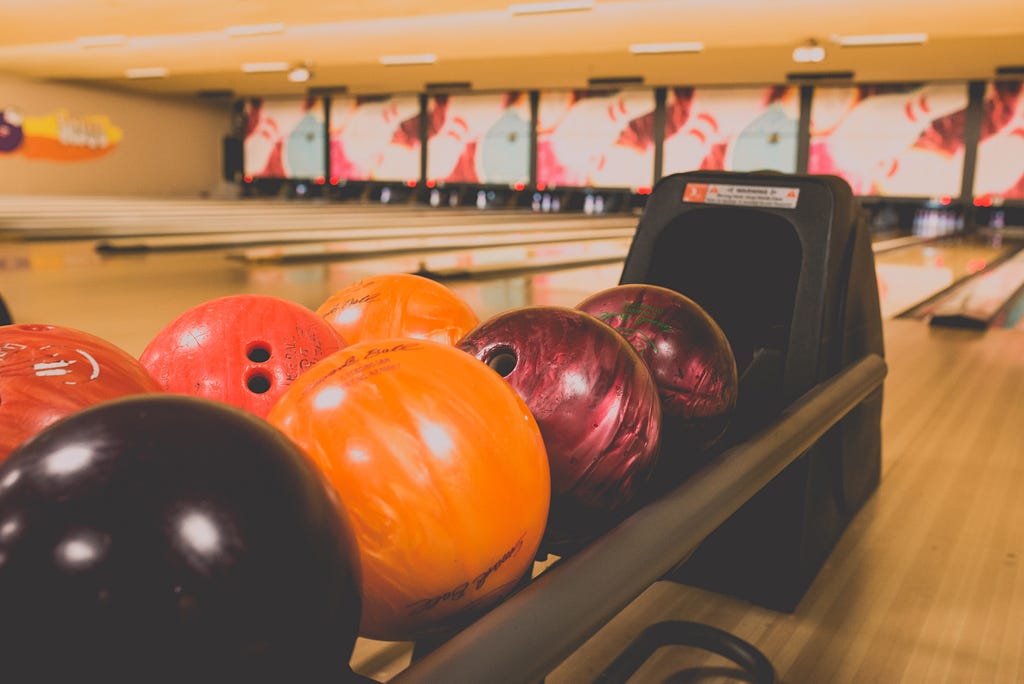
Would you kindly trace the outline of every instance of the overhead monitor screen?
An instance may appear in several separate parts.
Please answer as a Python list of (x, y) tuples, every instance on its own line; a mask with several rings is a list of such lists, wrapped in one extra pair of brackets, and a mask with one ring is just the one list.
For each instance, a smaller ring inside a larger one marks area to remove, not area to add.
[(396, 95), (376, 97), (334, 97), (331, 102), (329, 135), (331, 159), (330, 163), (331, 177), (344, 181), (359, 181), (374, 180), (407, 182), (419, 180), (421, 163), (420, 114), (419, 95)]
[(531, 112), (528, 92), (508, 92), (502, 93), (471, 95), (435, 95), (428, 100), (427, 179), (443, 182), (494, 184), (524, 184), (529, 181)]
[(987, 84), (983, 102), (983, 111), (975, 171), (974, 195), (1016, 200), (1024, 199), (1024, 81), (1000, 81)]
[(771, 170), (789, 173), (796, 171), (800, 105), (799, 88), (786, 87), (736, 88), (671, 88), (666, 95), (666, 115), (662, 169), (663, 175), (701, 169), (737, 171)]
[(245, 175), (256, 178), (316, 179), (325, 177), (326, 163), (324, 103), (322, 98), (280, 100), (252, 99), (245, 102), (246, 134), (243, 145), (243, 167)]
[(960, 196), (964, 159), (964, 132), (969, 89), (965, 83), (934, 83), (929, 84), (895, 84), (816, 88), (813, 94), (810, 122), (811, 134), (808, 168), (809, 173), (833, 174), (843, 177), (857, 195), (915, 197)]
[(611, 91), (549, 91), (540, 93), (537, 124), (537, 182), (546, 186), (609, 187), (635, 188), (652, 186), (654, 173), (654, 94), (652, 90), (615, 90)]

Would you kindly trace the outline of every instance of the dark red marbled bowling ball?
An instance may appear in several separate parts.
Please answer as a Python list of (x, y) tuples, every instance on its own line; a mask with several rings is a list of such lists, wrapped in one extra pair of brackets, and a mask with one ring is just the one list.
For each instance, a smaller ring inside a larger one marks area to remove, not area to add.
[(596, 293), (579, 304), (577, 308), (593, 315), (618, 331), (639, 353), (651, 371), (661, 396), (663, 415), (663, 459), (670, 456), (665, 449), (682, 450), (705, 449), (713, 445), (724, 433), (735, 409), (738, 392), (737, 368), (732, 349), (723, 331), (708, 313), (688, 297), (667, 288), (644, 284), (630, 284), (613, 287)]
[(112, 343), (86, 332), (66, 327), (40, 324), (0, 325), (0, 462), (19, 445), (58, 420), (98, 403), (128, 395), (161, 392), (160, 388), (136, 359)]
[(181, 395), (153, 394), (104, 402), (53, 425), (11, 453), (0, 466), (0, 639), (0, 658), (4, 682), (343, 682), (356, 638), (361, 604), (355, 543), (339, 503), (325, 481), (290, 440), (266, 422), (225, 404)]
[(639, 355), (614, 330), (588, 314), (567, 307), (529, 306), (500, 313), (469, 332), (457, 346), (492, 367), (515, 388), (535, 417), (542, 433), (551, 468), (552, 504), (546, 541), (575, 543), (598, 534), (641, 491), (656, 463), (661, 416), (657, 387)]
[(149, 343), (140, 357), (140, 361), (164, 390), (222, 401), (264, 417), (292, 382), (321, 359), (345, 346), (345, 342), (331, 326), (313, 311), (291, 301), (266, 295), (242, 294), (213, 299), (190, 309), (164, 327)]

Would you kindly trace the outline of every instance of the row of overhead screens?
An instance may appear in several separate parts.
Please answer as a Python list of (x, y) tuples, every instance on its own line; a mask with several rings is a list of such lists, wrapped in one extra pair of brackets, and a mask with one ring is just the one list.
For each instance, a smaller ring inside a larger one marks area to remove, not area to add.
[(303, 179), (322, 184), (362, 181), (492, 184), (515, 186), (650, 188), (658, 177), (692, 169), (826, 173), (843, 176), (857, 195), (934, 198), (971, 196), (1012, 200), (1024, 198), (1024, 100), (1020, 81), (806, 87), (690, 88), (478, 93), (432, 95), (338, 96), (297, 99), (250, 99), (238, 103), (237, 137), (244, 139), (242, 166), (247, 182), (262, 178)]

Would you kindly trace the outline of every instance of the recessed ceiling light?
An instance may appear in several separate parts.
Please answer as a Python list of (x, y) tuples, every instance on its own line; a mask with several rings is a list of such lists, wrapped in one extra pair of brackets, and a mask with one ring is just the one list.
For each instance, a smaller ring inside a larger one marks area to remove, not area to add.
[(102, 35), (81, 37), (76, 40), (76, 43), (79, 47), (86, 48), (111, 47), (124, 45), (126, 42), (126, 36), (119, 34), (113, 34), (109, 35)]
[(387, 66), (427, 64), (433, 64), (438, 60), (435, 54), (410, 54), (408, 55), (386, 55), (379, 58), (380, 63)]
[(633, 54), (660, 54), (683, 53), (690, 53), (701, 52), (704, 48), (703, 42), (673, 42), (671, 43), (658, 43), (634, 44), (629, 46), (629, 52)]
[(308, 81), (312, 76), (310, 69), (304, 66), (294, 68), (288, 72), (287, 78), (289, 82), (298, 83), (303, 83)]
[(825, 58), (825, 51), (822, 46), (815, 44), (799, 46), (793, 50), (792, 57), (793, 61), (799, 63), (821, 63)]
[(835, 42), (843, 47), (880, 46), (924, 44), (928, 37), (927, 33), (907, 33), (905, 34), (881, 34), (838, 36), (834, 38)]
[(144, 67), (142, 68), (129, 68), (125, 70), (125, 76), (130, 79), (163, 78), (169, 76), (169, 70), (165, 67)]
[(283, 72), (289, 70), (289, 64), (286, 62), (255, 62), (242, 64), (241, 70), (246, 73), (264, 73)]
[(594, 7), (594, 0), (558, 0), (560, 1), (515, 4), (507, 6), (508, 12), (514, 15), (523, 15), (548, 13), (592, 10)]
[(257, 24), (230, 26), (225, 29), (225, 33), (233, 37), (253, 36), (280, 33), (284, 31), (284, 24), (280, 23), (268, 23), (266, 24)]

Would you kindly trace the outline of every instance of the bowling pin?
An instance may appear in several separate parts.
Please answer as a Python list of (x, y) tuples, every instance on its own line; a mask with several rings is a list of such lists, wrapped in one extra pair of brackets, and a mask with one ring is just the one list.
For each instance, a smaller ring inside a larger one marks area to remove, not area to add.
[(595, 205), (594, 195), (587, 194), (585, 197), (583, 207), (584, 213), (589, 215), (594, 213)]

